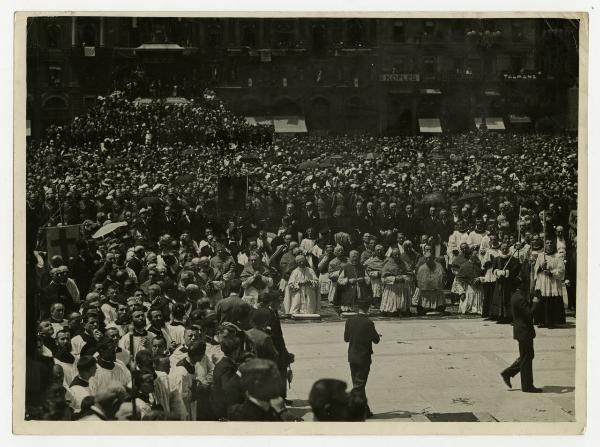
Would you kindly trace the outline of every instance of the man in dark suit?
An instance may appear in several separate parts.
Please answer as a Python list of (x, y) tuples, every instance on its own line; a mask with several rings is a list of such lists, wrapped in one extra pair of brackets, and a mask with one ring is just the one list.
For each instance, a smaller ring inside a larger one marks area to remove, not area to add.
[[(366, 402), (366, 384), (370, 370), (372, 350), (372, 343), (378, 344), (380, 340), (380, 336), (375, 329), (375, 325), (368, 317), (368, 313), (370, 306), (370, 301), (366, 300), (361, 300), (358, 304), (358, 314), (350, 318), (346, 321), (344, 336), (344, 340), (349, 343), (348, 352), (348, 361), (350, 366), (353, 388), (363, 395)], [(368, 405), (366, 406), (367, 417), (373, 416)]]
[[(241, 299), (237, 293), (231, 293), (228, 297), (218, 301), (215, 308), (217, 321), (220, 324), (224, 322), (230, 322), (242, 327), (247, 327), (247, 321), (252, 309), (250, 305)], [(239, 291), (241, 287), (241, 283), (239, 279), (233, 279), (231, 282), (231, 286), (230, 290), (233, 292)]]
[(241, 382), (246, 394), (244, 401), (229, 408), (228, 415), (229, 420), (236, 421), (259, 421), (263, 422), (292, 421), (299, 420), (289, 413), (279, 393), (280, 389), (279, 385), (280, 379), (276, 364), (270, 360), (262, 359), (250, 359), (240, 366)]
[(274, 346), (273, 339), (267, 332), (268, 331), (267, 327), (272, 315), (269, 310), (265, 308), (260, 308), (254, 310), (250, 319), (251, 329), (245, 331), (250, 348), (257, 358), (268, 359), (277, 362), (279, 354)]
[(239, 338), (232, 336), (227, 336), (221, 341), (220, 346), (224, 356), (216, 364), (213, 371), (213, 381), (210, 400), (214, 418), (218, 420), (226, 417), (228, 409), (233, 405), (244, 402), (244, 392), (237, 371), (237, 366), (233, 359), (236, 359), (240, 346)]
[(401, 229), (408, 239), (415, 243), (417, 242), (417, 237), (420, 231), (421, 226), (419, 218), (416, 216), (412, 205), (408, 204), (405, 208), (405, 212), (401, 222)]
[(520, 372), (521, 376), (521, 388), (523, 392), (534, 393), (541, 393), (542, 389), (534, 387), (533, 378), (532, 363), (534, 356), (534, 346), (533, 341), (536, 336), (533, 321), (533, 317), (535, 309), (539, 301), (539, 297), (535, 296), (530, 304), (527, 293), (523, 286), (523, 282), (518, 277), (519, 283), (518, 287), (511, 297), (511, 306), (513, 318), (513, 338), (518, 341), (519, 351), (519, 357), (507, 368), (501, 372), (501, 376), (508, 387), (512, 388), (510, 379)]

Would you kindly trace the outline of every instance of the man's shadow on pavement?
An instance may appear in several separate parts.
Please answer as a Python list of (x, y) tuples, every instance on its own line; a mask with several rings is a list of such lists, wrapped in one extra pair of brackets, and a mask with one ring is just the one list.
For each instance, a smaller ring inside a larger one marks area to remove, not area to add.
[(543, 392), (542, 394), (564, 394), (573, 392), (576, 388), (572, 386), (555, 386), (550, 385), (550, 386), (542, 386)]

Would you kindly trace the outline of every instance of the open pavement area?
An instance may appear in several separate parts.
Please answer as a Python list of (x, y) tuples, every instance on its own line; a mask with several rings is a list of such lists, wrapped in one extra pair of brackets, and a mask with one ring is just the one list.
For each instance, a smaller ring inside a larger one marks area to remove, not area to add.
[[(512, 380), (513, 390), (507, 389), (499, 373), (518, 356), (517, 344), (512, 338), (512, 326), (476, 319), (442, 318), (375, 320), (376, 329), (382, 336), (381, 342), (374, 347), (373, 363), (367, 385), (367, 394), (374, 417), (369, 420), (412, 421), (471, 421), (568, 422), (574, 420), (575, 396), (575, 319), (569, 316), (566, 327), (558, 329), (538, 329), (535, 341), (534, 377), (536, 386), (543, 388), (543, 394), (521, 393), (519, 375)], [(325, 320), (321, 322), (306, 322), (302, 324), (285, 324), (283, 328), (289, 350), (295, 354), (296, 362), (292, 365), (294, 376), (288, 398), (293, 400), (293, 412), (307, 420), (313, 420), (307, 400), (311, 386), (319, 378), (331, 377), (345, 380), (351, 389), (350, 371), (347, 362), (347, 344), (343, 342), (344, 321)]]

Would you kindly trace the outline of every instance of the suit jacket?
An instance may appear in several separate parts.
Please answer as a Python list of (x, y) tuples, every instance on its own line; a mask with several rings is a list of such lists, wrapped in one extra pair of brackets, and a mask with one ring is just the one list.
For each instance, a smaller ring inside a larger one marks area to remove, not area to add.
[[(277, 363), (279, 354), (274, 346), (273, 339), (267, 334), (261, 330), (254, 328), (245, 331), (251, 348), (256, 355), (256, 357), (271, 360)], [(269, 312), (265, 308), (264, 312)]]
[(266, 411), (250, 400), (246, 397), (243, 403), (232, 406), (228, 412), (228, 419), (232, 421), (262, 421), (271, 422), (282, 421), (281, 417), (271, 408)]
[(240, 378), (237, 374), (237, 367), (233, 361), (227, 357), (223, 357), (215, 366), (213, 372), (213, 381), (211, 393), (211, 404), (215, 418), (217, 419), (226, 417), (229, 407), (243, 402), (245, 394), (241, 383)]
[(406, 235), (407, 239), (410, 239), (414, 244), (416, 241), (416, 237), (420, 230), (420, 221), (415, 214), (409, 217), (408, 215), (404, 214), (403, 218), (401, 222), (401, 226), (400, 230)]
[(511, 307), (513, 318), (513, 338), (520, 341), (524, 341), (532, 339), (536, 336), (534, 327), (533, 318), (534, 313), (537, 303), (530, 303), (525, 294), (521, 290), (517, 289), (511, 296)]
[(270, 328), (270, 334), (273, 341), (273, 344), (279, 355), (277, 363), (280, 368), (287, 367), (289, 364), (289, 353), (286, 346), (282, 330), (279, 316), (277, 310), (271, 309), (269, 307), (270, 316), (268, 324)]
[(369, 319), (367, 315), (359, 313), (355, 316), (347, 320), (345, 326), (344, 338), (345, 342), (349, 342), (348, 353), (348, 362), (358, 364), (371, 364), (371, 356), (373, 352), (372, 347), (372, 343), (378, 344), (380, 340), (379, 334), (376, 332), (374, 323)]
[(216, 305), (216, 318), (219, 323), (228, 322), (236, 324), (244, 322), (248, 317), (251, 310), (251, 306), (236, 295), (232, 295), (219, 301)]

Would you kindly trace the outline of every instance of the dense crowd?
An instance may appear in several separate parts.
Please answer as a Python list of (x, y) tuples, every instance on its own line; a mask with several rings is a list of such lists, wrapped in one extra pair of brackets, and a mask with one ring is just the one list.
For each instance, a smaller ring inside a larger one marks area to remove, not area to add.
[[(272, 128), (253, 126), (229, 112), (211, 91), (183, 104), (138, 103), (119, 91), (99, 99), (99, 104), (67, 126), (49, 128), (45, 140), (29, 145), (27, 155), (27, 217), (32, 285), (27, 299), (37, 317), (35, 344), (29, 353), (28, 409), (30, 418), (116, 419), (126, 418), (197, 420), (293, 420), (285, 401), (294, 356), (287, 352), (279, 316), (317, 316), (325, 304), (343, 314), (366, 300), (388, 317), (444, 311), (449, 301), (458, 303), (458, 310), (505, 323), (511, 322), (510, 300), (516, 276), (526, 280), (531, 293), (543, 299), (535, 322), (550, 327), (564, 323), (565, 306), (574, 307), (576, 264), (577, 138), (568, 136), (518, 135), (484, 132), (436, 137), (379, 137), (361, 136), (273, 138)], [(345, 419), (364, 419), (364, 397), (346, 392), (338, 382), (315, 383), (314, 400), (322, 403), (325, 395), (343, 402)], [(46, 227), (81, 224), (75, 255), (47, 257)], [(218, 178), (227, 176), (247, 177), (247, 194), (239, 197), (240, 207), (235, 212), (218, 209)], [(126, 223), (101, 238), (93, 237), (97, 230), (117, 221)]]

